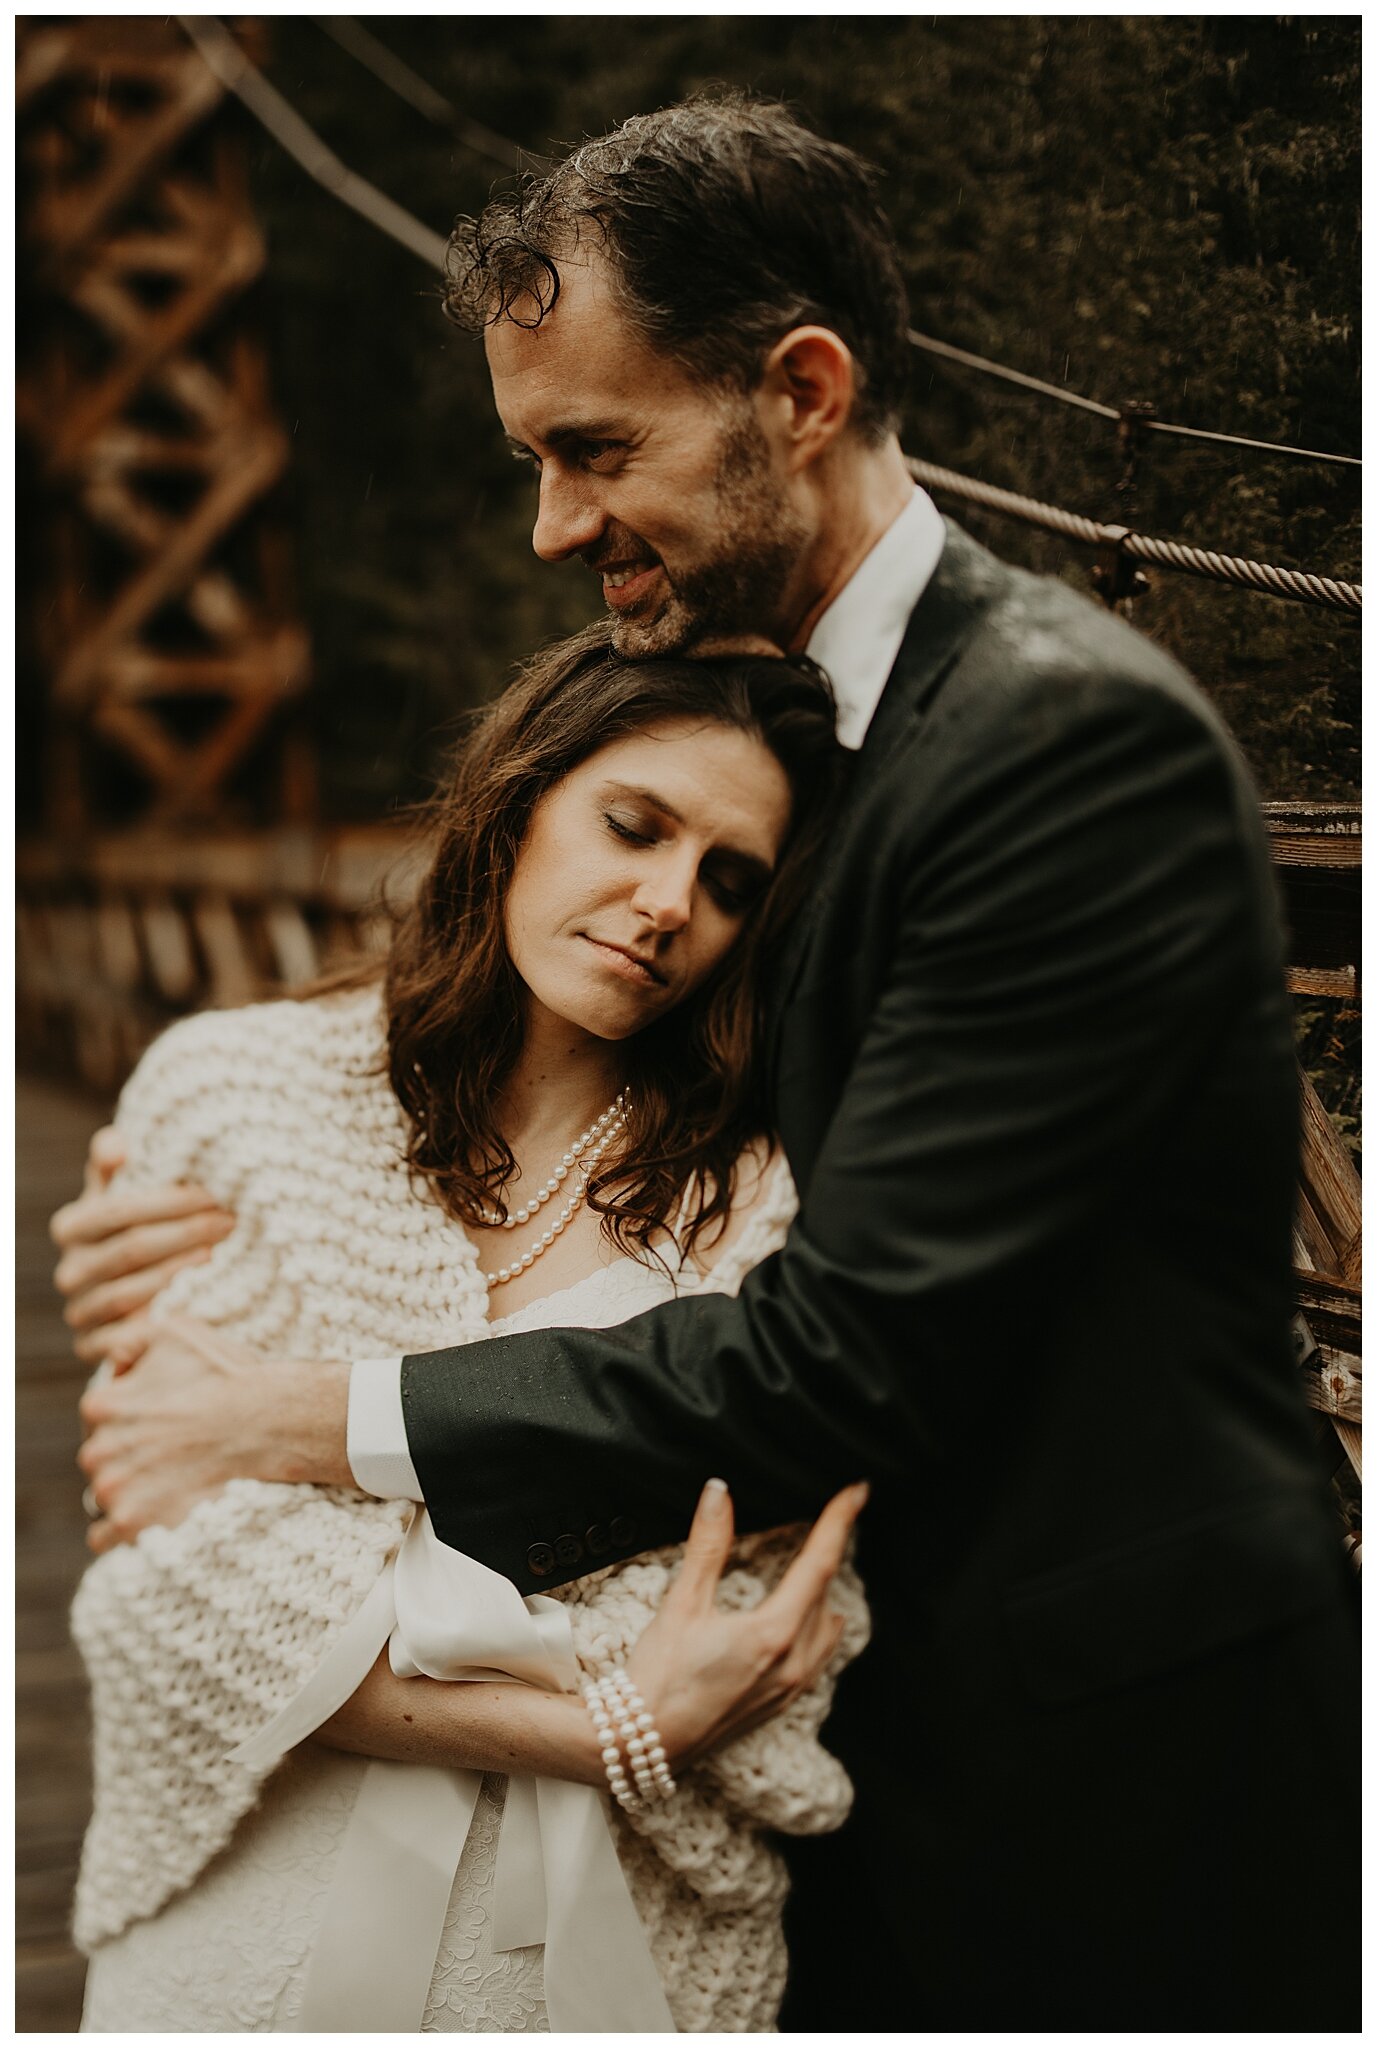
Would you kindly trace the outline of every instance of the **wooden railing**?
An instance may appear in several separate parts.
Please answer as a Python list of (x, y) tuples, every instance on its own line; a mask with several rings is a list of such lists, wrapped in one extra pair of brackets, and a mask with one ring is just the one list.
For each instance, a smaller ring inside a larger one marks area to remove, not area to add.
[(118, 1087), (145, 1046), (173, 1017), (203, 1007), (228, 1007), (301, 985), (342, 960), (385, 949), (391, 924), (390, 909), (405, 903), (414, 879), (415, 844), (394, 829), (367, 827), (205, 839), (121, 836), (67, 849), (49, 842), (20, 848), (17, 860), (17, 1035), (21, 1056), (42, 1067), (75, 1069), (88, 1084), (108, 1093)]

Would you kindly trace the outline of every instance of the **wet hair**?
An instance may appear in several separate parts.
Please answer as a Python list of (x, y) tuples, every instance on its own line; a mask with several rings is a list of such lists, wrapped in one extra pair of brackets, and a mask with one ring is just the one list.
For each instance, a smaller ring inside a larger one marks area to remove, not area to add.
[(606, 621), (534, 657), (500, 699), (481, 714), (460, 749), (451, 781), (434, 808), (430, 866), (394, 938), (385, 969), (388, 1074), (407, 1121), (406, 1163), (454, 1219), (473, 1224), (505, 1211), (500, 1192), (515, 1162), (493, 1116), (522, 1044), (524, 987), (507, 953), (504, 905), (535, 806), (569, 774), (606, 744), (672, 718), (712, 722), (755, 735), (779, 760), (793, 793), (789, 831), (773, 876), (727, 956), (691, 996), (623, 1043), (630, 1102), (626, 1156), (604, 1164), (590, 1184), (589, 1200), (620, 1249), (643, 1254), (656, 1231), (675, 1223), (685, 1250), (728, 1215), (739, 1157), (753, 1138), (772, 1135), (762, 1069), (761, 964), (801, 903), (806, 870), (826, 828), (840, 762), (831, 689), (821, 671), (805, 661), (755, 656), (629, 660), (613, 652)]
[(560, 295), (559, 261), (590, 239), (605, 252), (620, 303), (643, 340), (710, 384), (748, 392), (758, 385), (769, 348), (802, 323), (829, 327), (847, 344), (856, 366), (855, 428), (871, 442), (881, 442), (897, 425), (908, 372), (908, 305), (891, 229), (876, 199), (877, 173), (859, 155), (812, 132), (780, 104), (723, 93), (634, 118), (491, 202), (478, 220), (460, 219), (448, 247), (445, 308), (455, 322), (475, 333), (501, 318), (537, 327)]

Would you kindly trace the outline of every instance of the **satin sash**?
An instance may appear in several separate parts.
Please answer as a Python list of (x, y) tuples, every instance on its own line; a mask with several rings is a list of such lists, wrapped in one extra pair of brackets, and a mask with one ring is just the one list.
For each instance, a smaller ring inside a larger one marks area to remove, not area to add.
[[(294, 2031), (418, 2032), (452, 1887), (483, 1779), (478, 1772), (375, 1761), (368, 1765), (331, 1881)], [(510, 1777), (492, 1890), (492, 1943), (499, 1952), (543, 1942), (545, 2003), (552, 2032), (673, 2032), (674, 2024), (619, 1863), (602, 1794), (588, 1786), (542, 1778)], [(558, 1693), (578, 1690), (579, 1675), (566, 1608), (543, 1595), (524, 1600), (510, 1581), (438, 1541), (422, 1508), (414, 1519), (401, 1550), (316, 1671), (265, 1727), (237, 1748), (230, 1759), (266, 1770), (345, 1703), (387, 1643), (394, 1673), (451, 1680), (512, 1679)]]

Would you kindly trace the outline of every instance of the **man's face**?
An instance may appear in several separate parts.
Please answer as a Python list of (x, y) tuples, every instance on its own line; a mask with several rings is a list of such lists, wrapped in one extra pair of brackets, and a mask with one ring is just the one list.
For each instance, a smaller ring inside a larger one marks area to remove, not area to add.
[(601, 579), (604, 597), (616, 620), (616, 650), (639, 657), (706, 647), (720, 638), (753, 634), (786, 646), (792, 616), (805, 608), (800, 591), (807, 537), (751, 397), (707, 388), (637, 336), (610, 290), (604, 264), (595, 256), (561, 262), (561, 292), (553, 311), (534, 329), (501, 319), (488, 330), (486, 347), (497, 410), (514, 450), (538, 466), (541, 495), (532, 544), (541, 558), (555, 562), (577, 554)]

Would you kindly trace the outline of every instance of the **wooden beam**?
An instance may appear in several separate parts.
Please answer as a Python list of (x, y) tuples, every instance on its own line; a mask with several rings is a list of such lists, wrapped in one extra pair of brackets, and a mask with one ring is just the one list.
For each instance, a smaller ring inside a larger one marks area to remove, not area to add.
[(1354, 1165), (1307, 1076), (1301, 1074), (1301, 1193), (1316, 1241), (1307, 1245), (1316, 1269), (1357, 1286), (1361, 1277), (1362, 1186)]
[(1294, 994), (1341, 1000), (1354, 1003), (1358, 1000), (1359, 993), (1357, 969), (1355, 965), (1335, 969), (1315, 968), (1292, 968), (1288, 970), (1287, 983), (1289, 991)]

